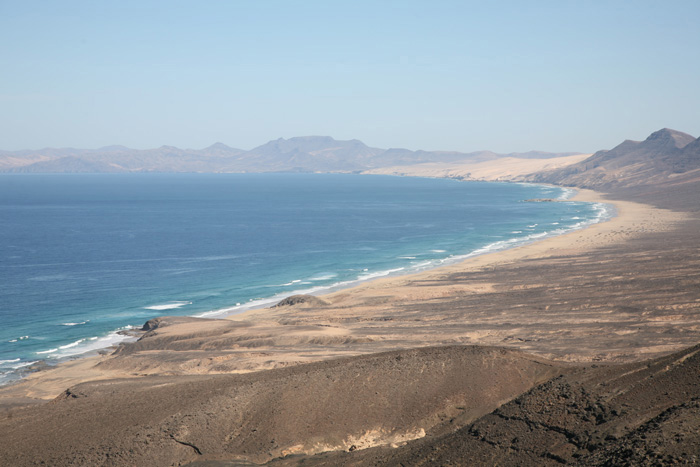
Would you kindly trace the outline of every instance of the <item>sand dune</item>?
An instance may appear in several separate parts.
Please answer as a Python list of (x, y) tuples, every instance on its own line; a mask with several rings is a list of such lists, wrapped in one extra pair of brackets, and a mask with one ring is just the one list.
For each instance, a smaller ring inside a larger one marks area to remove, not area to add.
[(516, 181), (527, 175), (537, 172), (562, 168), (582, 161), (591, 156), (591, 154), (580, 154), (568, 156), (539, 159), (526, 159), (511, 157), (506, 157), (482, 162), (454, 163), (445, 162), (441, 163), (426, 163), (402, 166), (384, 167), (363, 172), (369, 174), (431, 177), (440, 178), (453, 178), (467, 180), (498, 181)]

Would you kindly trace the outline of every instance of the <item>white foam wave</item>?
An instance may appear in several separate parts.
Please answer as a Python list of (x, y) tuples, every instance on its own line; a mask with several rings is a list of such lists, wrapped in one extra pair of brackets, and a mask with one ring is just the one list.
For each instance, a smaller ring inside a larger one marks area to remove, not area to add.
[(106, 348), (114, 346), (122, 342), (133, 341), (137, 339), (136, 337), (123, 334), (121, 331), (135, 329), (134, 326), (128, 325), (117, 329), (103, 336), (96, 336), (87, 338), (83, 338), (71, 343), (61, 346), (50, 353), (49, 358), (56, 359), (61, 359), (74, 357)]
[(170, 269), (162, 270), (165, 272), (169, 275), (178, 275), (190, 273), (199, 271), (201, 269), (193, 268), (181, 268), (177, 269)]
[(212, 256), (206, 256), (183, 258), (170, 258), (158, 259), (159, 261), (163, 261), (176, 260), (181, 261), (185, 264), (190, 263), (204, 262), (229, 260), (236, 259), (240, 257), (240, 255), (216, 255)]
[(446, 251), (447, 250), (439, 249), (438, 249), (429, 250), (432, 252), (435, 253), (445, 253)]
[(62, 347), (60, 352), (54, 356), (57, 358), (64, 358), (71, 357), (110, 347), (127, 340), (135, 338), (113, 332), (105, 336), (99, 337), (96, 339), (83, 339), (79, 342), (75, 342)]
[(146, 309), (159, 311), (180, 308), (184, 306), (192, 304), (192, 302), (188, 301), (175, 301), (165, 304), (155, 305), (144, 307), (142, 308)]
[(70, 326), (83, 325), (89, 322), (91, 320), (85, 320), (87, 321), (79, 322), (73, 322), (61, 323), (61, 325), (66, 326)]
[(312, 277), (307, 280), (311, 281), (323, 281), (332, 279), (338, 276), (337, 275), (336, 273), (323, 273)]
[(300, 280), (294, 280), (288, 283), (282, 284), (280, 285), (282, 286), (291, 286), (297, 283), (299, 283), (302, 281)]
[(23, 362), (17, 365), (11, 366), (12, 369), (15, 370), (32, 365), (33, 364), (37, 363), (37, 361), (30, 361), (26, 362)]
[(29, 339), (30, 336), (26, 335), (28, 336), (21, 336), (17, 338), (13, 339), (7, 342), (14, 343), (23, 340)]
[(20, 359), (18, 358), (10, 360), (0, 360), (0, 365), (4, 365), (8, 363), (14, 363), (20, 361)]
[(57, 348), (53, 348), (55, 349), (52, 349), (44, 351), (38, 351), (34, 353), (38, 354), (48, 354), (56, 352), (60, 349)]
[(52, 275), (46, 275), (38, 276), (27, 279), (27, 280), (31, 281), (42, 282), (59, 281), (69, 279), (71, 278), (68, 275), (64, 274), (56, 274)]
[(406, 269), (402, 267), (398, 268), (381, 271), (360, 275), (358, 279), (362, 281), (380, 277), (384, 277), (392, 274), (398, 272), (405, 270)]
[(84, 338), (85, 339), (80, 339), (72, 343), (66, 345), (60, 346), (59, 345), (59, 349), (63, 350), (65, 349), (72, 348), (77, 346), (83, 342), (87, 340)]
[(562, 201), (570, 199), (576, 192), (576, 190), (575, 189), (567, 188), (561, 188), (562, 192), (562, 194), (556, 199)]

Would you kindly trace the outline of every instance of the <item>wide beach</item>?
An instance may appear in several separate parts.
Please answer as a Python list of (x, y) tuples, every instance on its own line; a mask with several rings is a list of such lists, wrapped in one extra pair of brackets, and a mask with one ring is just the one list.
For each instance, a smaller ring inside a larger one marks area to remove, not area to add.
[[(87, 380), (148, 375), (177, 375), (249, 372), (347, 356), (436, 345), (465, 344), (496, 345), (520, 349), (555, 360), (570, 362), (610, 361), (634, 361), (666, 353), (700, 341), (700, 316), (680, 312), (693, 307), (697, 298), (675, 293), (669, 283), (682, 280), (695, 265), (660, 260), (660, 251), (683, 248), (685, 238), (692, 234), (693, 222), (687, 214), (628, 201), (613, 200), (617, 216), (588, 228), (503, 251), (473, 257), (460, 263), (408, 276), (379, 279), (297, 304), (250, 311), (220, 320), (172, 318), (137, 343), (125, 345), (113, 355), (101, 355), (72, 361), (32, 374), (20, 383), (0, 390), (0, 398), (8, 405), (55, 397), (68, 387)], [(579, 189), (575, 200), (612, 203), (598, 193)]]

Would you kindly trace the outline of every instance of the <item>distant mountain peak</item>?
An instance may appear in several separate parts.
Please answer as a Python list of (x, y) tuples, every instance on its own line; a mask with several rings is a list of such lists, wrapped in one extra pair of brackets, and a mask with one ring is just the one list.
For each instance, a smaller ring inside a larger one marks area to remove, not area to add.
[(329, 136), (319, 136), (312, 135), (308, 136), (299, 136), (286, 139), (281, 137), (275, 140), (272, 140), (267, 143), (252, 150), (253, 152), (266, 151), (280, 151), (284, 153), (305, 152), (312, 152), (324, 149), (339, 147), (355, 147), (368, 148), (361, 141), (357, 140), (344, 141), (335, 139)]
[(204, 149), (213, 150), (227, 150), (232, 149), (231, 147), (225, 144), (220, 142), (217, 142)]
[(327, 143), (337, 141), (333, 137), (327, 136), (322, 136), (311, 135), (307, 136), (301, 136), (289, 138), (288, 142), (308, 142)]
[(692, 136), (682, 132), (667, 128), (664, 128), (651, 134), (644, 142), (667, 145), (671, 145), (680, 149), (684, 147), (696, 139)]

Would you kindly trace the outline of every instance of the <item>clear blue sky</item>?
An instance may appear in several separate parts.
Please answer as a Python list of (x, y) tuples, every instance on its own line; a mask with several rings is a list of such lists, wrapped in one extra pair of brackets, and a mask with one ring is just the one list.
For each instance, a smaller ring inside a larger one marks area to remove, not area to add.
[(42, 1), (0, 0), (0, 150), (50, 147), (94, 148), (115, 143), (144, 149), (165, 144), (198, 149), (218, 141), (247, 150), (274, 138), (307, 135), (328, 135), (340, 139), (357, 138), (372, 146), (431, 150), (560, 151), (592, 151), (611, 147), (625, 139), (643, 139), (650, 133), (665, 126), (700, 136), (700, 1), (582, 1), (253, 1)]

